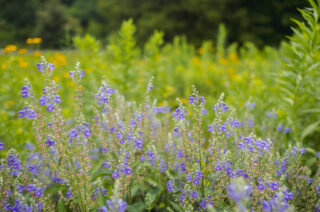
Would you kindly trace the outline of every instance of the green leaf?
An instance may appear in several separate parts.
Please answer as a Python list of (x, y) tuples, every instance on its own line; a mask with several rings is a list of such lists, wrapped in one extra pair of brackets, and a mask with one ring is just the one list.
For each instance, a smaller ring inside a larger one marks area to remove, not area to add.
[(306, 127), (303, 131), (301, 135), (300, 141), (301, 139), (301, 141), (306, 137), (312, 133), (316, 130), (318, 125), (319, 125), (320, 121), (313, 123)]
[(315, 108), (317, 109), (310, 109), (304, 110), (300, 113), (320, 113), (320, 108)]
[(130, 205), (127, 207), (127, 211), (129, 212), (133, 211), (131, 212), (140, 211), (144, 211), (145, 208), (145, 204), (142, 202), (138, 202), (132, 205)]
[(64, 202), (61, 198), (58, 203), (58, 212), (65, 212), (66, 210), (64, 203)]

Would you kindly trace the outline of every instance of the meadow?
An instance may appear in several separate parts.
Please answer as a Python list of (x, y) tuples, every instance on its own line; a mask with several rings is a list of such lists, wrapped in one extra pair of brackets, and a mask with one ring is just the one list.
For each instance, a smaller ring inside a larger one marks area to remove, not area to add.
[(42, 38), (28, 38), (24, 47), (9, 44), (3, 48), (0, 54), (0, 154), (1, 158), (0, 175), (0, 207), (5, 211), (227, 211), (320, 211), (320, 127), (320, 83), (319, 58), (320, 34), (319, 21), (320, 5), (310, 0), (311, 8), (300, 11), (304, 21), (294, 21), (293, 35), (283, 41), (280, 48), (266, 47), (260, 50), (251, 43), (226, 45), (227, 30), (220, 24), (217, 41), (204, 41), (200, 48), (196, 48), (183, 37), (176, 37), (170, 44), (163, 41), (163, 32), (155, 31), (143, 46), (138, 46), (134, 36), (137, 29), (131, 20), (123, 22), (117, 34), (110, 37), (106, 45), (89, 35), (73, 38), (74, 48), (57, 51), (40, 49)]

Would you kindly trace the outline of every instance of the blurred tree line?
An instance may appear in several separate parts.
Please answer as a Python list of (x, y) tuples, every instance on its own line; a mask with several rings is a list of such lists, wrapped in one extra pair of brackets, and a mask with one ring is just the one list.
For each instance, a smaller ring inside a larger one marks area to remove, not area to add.
[(216, 40), (218, 25), (224, 23), (228, 31), (228, 43), (237, 42), (241, 44), (245, 41), (250, 41), (261, 47), (265, 45), (278, 45), (285, 35), (291, 34), (290, 28), (293, 24), (290, 18), (299, 18), (297, 8), (305, 8), (309, 3), (305, 0), (26, 0), (0, 0), (0, 46), (10, 43), (24, 43), (28, 37), (39, 36), (43, 38), (43, 48), (56, 48), (67, 47), (71, 45), (71, 38), (75, 35), (91, 34), (103, 41), (119, 29), (122, 22), (132, 17), (137, 28), (136, 37), (139, 43), (144, 41), (157, 29), (165, 32), (165, 40), (172, 40), (175, 35), (185, 35), (190, 42), (198, 46), (204, 40)]

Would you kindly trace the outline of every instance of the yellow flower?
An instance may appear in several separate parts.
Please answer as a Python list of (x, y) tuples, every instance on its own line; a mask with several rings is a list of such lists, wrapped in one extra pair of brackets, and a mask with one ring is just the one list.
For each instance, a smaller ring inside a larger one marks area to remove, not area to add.
[(22, 58), (20, 61), (19, 59), (19, 64), (20, 68), (27, 68), (28, 66), (28, 62), (24, 61)]
[(33, 44), (33, 39), (32, 38), (28, 38), (26, 41), (27, 44)]
[(74, 87), (75, 85), (76, 84), (72, 81), (68, 82), (68, 84), (69, 87)]
[(183, 104), (187, 104), (188, 103), (188, 99), (186, 98), (180, 98), (180, 99)]
[(60, 77), (58, 76), (54, 76), (53, 79), (55, 82), (59, 82), (60, 81)]
[(33, 38), (33, 44), (40, 44), (42, 42), (42, 38), (38, 37), (34, 37), (36, 38)]
[(18, 53), (20, 54), (24, 54), (28, 51), (27, 50), (26, 48), (23, 48), (19, 49)]
[(224, 65), (228, 65), (228, 60), (225, 58), (221, 57), (218, 59), (218, 63)]
[(42, 52), (40, 51), (35, 51), (34, 54), (34, 56), (38, 56), (38, 57), (42, 55)]
[(92, 69), (88, 69), (87, 72), (88, 73), (92, 73), (93, 72)]
[(2, 64), (1, 67), (2, 69), (6, 69), (7, 67), (7, 65), (6, 64)]
[(14, 101), (10, 100), (6, 101), (4, 104), (6, 109), (10, 109), (12, 106), (13, 104), (14, 106)]
[(61, 66), (65, 66), (66, 64), (66, 57), (62, 54), (58, 52), (54, 54), (53, 58), (51, 58), (51, 62), (54, 64), (55, 64), (56, 67)]
[(203, 48), (199, 48), (198, 50), (199, 54), (204, 54), (205, 53), (205, 49)]
[(162, 95), (165, 97), (165, 98), (169, 96), (170, 96), (175, 93), (175, 88), (171, 86), (167, 85), (165, 87), (166, 92)]
[(69, 72), (64, 72), (63, 75), (64, 78), (69, 78), (70, 76)]
[(228, 57), (230, 61), (231, 61), (236, 64), (237, 63), (239, 62), (239, 59), (236, 53), (229, 53)]
[(17, 50), (17, 46), (13, 45), (8, 45), (4, 48), (4, 52), (6, 53), (15, 52)]
[(199, 65), (201, 62), (199, 58), (200, 57), (194, 56), (192, 59), (192, 63), (197, 64), (195, 65)]

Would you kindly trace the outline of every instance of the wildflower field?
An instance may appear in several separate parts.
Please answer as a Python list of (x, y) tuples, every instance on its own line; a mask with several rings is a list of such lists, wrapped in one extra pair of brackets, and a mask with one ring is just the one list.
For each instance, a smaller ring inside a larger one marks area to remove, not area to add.
[(115, 36), (110, 37), (106, 46), (90, 35), (73, 37), (74, 48), (57, 51), (41, 49), (42, 37), (28, 38), (23, 48), (10, 43), (0, 51), (0, 204), (1, 211), (216, 211), (320, 211), (320, 29), (319, 25), (320, 3), (310, 0), (310, 8), (300, 10), (303, 21), (293, 21), (293, 36), (283, 40), (280, 48), (266, 47), (260, 50), (251, 43), (226, 45), (227, 32), (224, 25), (220, 25), (217, 41), (203, 41), (201, 48), (196, 48), (183, 37), (177, 37), (171, 42), (163, 42), (164, 33), (156, 30), (142, 46), (136, 44), (135, 36), (136, 28), (132, 20), (125, 21)]

